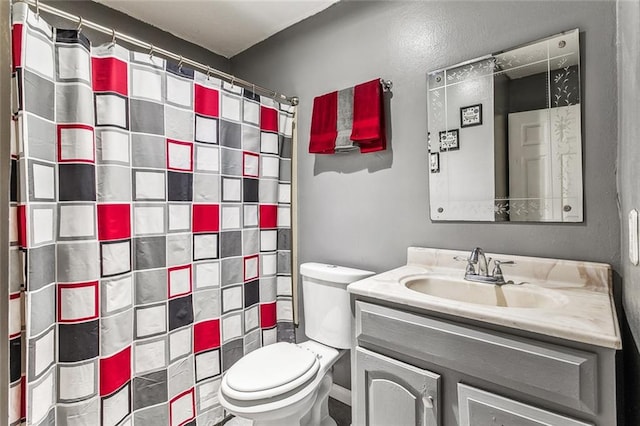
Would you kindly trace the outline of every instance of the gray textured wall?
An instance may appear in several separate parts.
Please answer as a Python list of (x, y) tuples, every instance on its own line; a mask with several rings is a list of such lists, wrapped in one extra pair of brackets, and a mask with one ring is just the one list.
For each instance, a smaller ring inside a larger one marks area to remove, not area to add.
[[(156, 27), (146, 24), (115, 10), (89, 0), (43, 0), (43, 2), (74, 15), (82, 16), (83, 18), (132, 36), (161, 48), (171, 51), (210, 66), (216, 69), (227, 72), (230, 70), (231, 65), (229, 60), (195, 44), (186, 41)], [(51, 25), (61, 28), (75, 28), (77, 24), (60, 18), (41, 13)], [(111, 41), (111, 36), (85, 29), (84, 31), (89, 37), (94, 45)], [(121, 44), (134, 50), (139, 50), (139, 48)]]
[[(560, 1), (462, 2), (355, 2), (343, 1), (233, 58), (232, 69), (236, 75), (285, 93), (299, 96), (299, 208), (300, 262), (311, 261), (328, 262), (381, 271), (405, 264), (406, 248), (411, 245), (463, 249), (479, 246), (494, 252), (605, 262), (620, 272), (620, 231), (616, 195), (616, 142), (617, 138), (616, 83), (616, 3), (611, 1), (567, 2)], [(428, 167), (426, 147), (426, 72), (576, 27), (581, 31), (583, 80), (585, 222), (580, 224), (521, 224), (431, 223), (428, 214)], [(393, 95), (390, 104), (392, 141), (390, 150), (382, 153), (359, 155), (310, 155), (307, 151), (313, 97), (376, 77), (394, 80)]]
[(639, 353), (640, 341), (640, 267), (632, 265), (628, 259), (628, 237), (627, 214), (632, 209), (640, 210), (640, 169), (638, 165), (640, 161), (640, 128), (638, 124), (640, 117), (640, 82), (639, 78), (640, 72), (640, 0), (618, 0), (618, 93), (619, 133), (619, 170), (618, 181), (621, 204), (622, 229), (621, 236), (622, 255), (621, 260), (624, 281), (623, 298), (624, 308), (628, 325), (624, 327), (624, 340), (625, 372), (627, 403), (627, 424), (640, 424), (640, 405), (637, 401), (640, 394), (640, 357)]

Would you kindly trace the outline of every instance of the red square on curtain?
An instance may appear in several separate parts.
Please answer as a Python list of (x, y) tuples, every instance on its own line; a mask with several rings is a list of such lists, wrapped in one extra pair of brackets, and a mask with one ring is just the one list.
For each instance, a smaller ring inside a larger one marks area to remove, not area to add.
[(206, 88), (200, 85), (196, 84), (194, 86), (194, 109), (197, 114), (213, 117), (219, 117), (219, 93), (217, 90)]
[(100, 362), (100, 395), (103, 396), (108, 395), (119, 389), (123, 385), (131, 379), (131, 348), (130, 346), (110, 357), (101, 359)]
[(23, 24), (17, 24), (17, 23), (13, 25), (12, 32), (12, 60), (13, 70), (15, 71), (16, 68), (22, 66), (21, 62), (22, 58), (22, 44), (23, 28)]
[(27, 241), (27, 234), (26, 211), (26, 206), (24, 205), (17, 206), (18, 220), (17, 227), (18, 225), (18, 242), (19, 246), (26, 249), (28, 245)]
[(217, 232), (219, 229), (219, 205), (215, 204), (209, 205), (203, 205), (193, 204), (192, 225), (193, 232)]
[(97, 206), (98, 219), (98, 237), (100, 241), (124, 239), (131, 237), (130, 204), (103, 204)]
[(260, 205), (259, 217), (260, 229), (273, 228), (277, 228), (277, 205)]
[(260, 304), (260, 324), (261, 328), (273, 328), (276, 324), (276, 302), (265, 304)]
[(194, 352), (197, 353), (211, 349), (220, 347), (220, 319), (213, 319), (215, 320), (204, 321), (194, 325)]
[(264, 131), (278, 132), (278, 111), (272, 108), (261, 106), (260, 128)]
[(115, 92), (128, 97), (128, 72), (126, 63), (118, 59), (109, 57), (103, 58), (94, 58), (92, 60), (92, 72), (93, 90), (96, 92)]

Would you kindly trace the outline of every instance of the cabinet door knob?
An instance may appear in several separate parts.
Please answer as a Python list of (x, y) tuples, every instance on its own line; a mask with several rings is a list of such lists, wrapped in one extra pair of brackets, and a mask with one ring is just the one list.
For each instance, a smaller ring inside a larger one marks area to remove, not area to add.
[(564, 212), (570, 212), (572, 209), (573, 208), (569, 205), (565, 205), (563, 208)]

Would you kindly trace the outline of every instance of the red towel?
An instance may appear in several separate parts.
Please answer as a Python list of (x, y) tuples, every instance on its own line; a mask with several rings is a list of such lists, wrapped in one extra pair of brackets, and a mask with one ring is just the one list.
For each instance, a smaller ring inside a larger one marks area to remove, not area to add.
[(338, 102), (337, 91), (314, 98), (311, 126), (311, 130), (309, 148), (310, 153), (332, 154), (335, 150), (335, 143), (337, 135), (337, 112)]
[(377, 79), (354, 86), (354, 93), (353, 120), (351, 139), (359, 144), (361, 153), (365, 153), (379, 151), (386, 149), (386, 140), (384, 120), (384, 102), (381, 88), (380, 79)]

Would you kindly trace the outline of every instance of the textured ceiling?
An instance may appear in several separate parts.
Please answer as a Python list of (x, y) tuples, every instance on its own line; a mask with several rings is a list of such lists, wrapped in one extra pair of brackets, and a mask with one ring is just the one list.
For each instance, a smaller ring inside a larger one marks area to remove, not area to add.
[(230, 58), (278, 32), (294, 24), (327, 8), (339, 0), (292, 0), (284, 1), (262, 0), (144, 0), (94, 0), (146, 23), (150, 24), (181, 38), (203, 47), (225, 57)]

